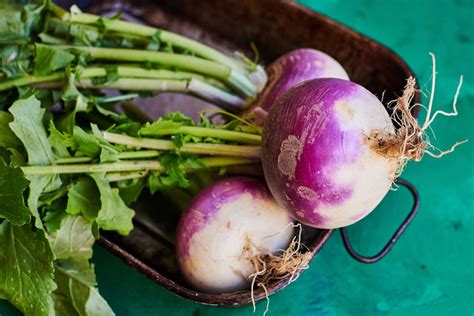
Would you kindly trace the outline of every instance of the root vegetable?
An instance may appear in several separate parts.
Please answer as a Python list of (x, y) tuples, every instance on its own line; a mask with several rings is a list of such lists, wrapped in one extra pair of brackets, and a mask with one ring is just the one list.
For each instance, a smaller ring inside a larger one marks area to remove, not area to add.
[[(432, 116), (430, 114), (432, 103), (431, 99), (425, 124), (419, 126), (417, 120), (411, 114), (411, 102), (415, 92), (415, 79), (409, 78), (403, 95), (391, 104), (394, 108), (394, 114), (391, 118), (383, 105), (374, 95), (361, 86), (350, 81), (338, 79), (317, 79), (306, 82), (291, 89), (277, 100), (270, 111), (264, 127), (262, 150), (262, 160), (265, 177), (270, 190), (279, 204), (289, 210), (294, 218), (303, 223), (317, 228), (336, 228), (352, 224), (369, 214), (380, 202), (389, 190), (407, 162), (411, 160), (420, 161), (424, 153), (437, 157), (453, 150), (457, 143), (448, 152), (434, 153), (425, 131), (438, 113), (448, 116), (457, 114), (455, 105), (459, 87), (453, 104), (454, 112), (450, 113), (439, 111)], [(394, 122), (401, 126), (395, 130)]]
[(264, 184), (258, 180), (250, 178), (238, 177), (220, 181), (203, 190), (191, 203), (181, 218), (177, 231), (177, 258), (182, 271), (187, 281), (200, 290), (211, 293), (226, 293), (250, 288), (251, 277), (259, 268), (255, 263), (256, 259), (282, 252), (287, 248), (293, 235), (293, 228), (292, 221), (286, 211), (276, 204)]
[[(322, 78), (336, 78), (349, 80), (349, 77), (343, 67), (332, 57), (316, 49), (304, 48), (291, 51), (280, 57), (267, 68), (268, 80), (267, 85), (251, 108), (245, 112), (245, 115), (251, 115), (255, 110), (259, 111), (263, 110), (268, 112), (278, 97), (282, 95), (291, 88), (298, 84), (308, 80)], [(263, 123), (262, 119), (257, 118), (257, 123)]]

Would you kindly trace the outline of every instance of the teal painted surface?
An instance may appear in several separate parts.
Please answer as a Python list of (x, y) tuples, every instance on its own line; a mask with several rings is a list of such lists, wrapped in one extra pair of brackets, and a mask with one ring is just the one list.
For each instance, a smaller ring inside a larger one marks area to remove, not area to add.
[[(399, 0), (395, 1), (357, 0), (350, 1), (334, 0), (318, 1), (304, 0), (304, 4), (337, 20), (387, 45), (403, 57), (416, 73), (421, 83), (430, 86), (431, 64), (428, 51), (436, 53), (438, 64), (438, 87), (436, 91), (436, 107), (448, 110), (460, 74), (465, 74), (465, 83), (459, 99), (459, 118), (440, 118), (433, 126), (437, 137), (435, 144), (441, 148), (446, 148), (456, 141), (468, 138), (472, 141), (454, 153), (439, 160), (426, 157), (423, 162), (410, 164), (404, 175), (419, 188), (422, 201), (420, 212), (401, 240), (383, 261), (374, 265), (363, 265), (352, 260), (345, 252), (338, 233), (334, 235), (311, 266), (297, 281), (271, 298), (270, 315), (474, 315), (474, 146), (474, 134), (472, 130), (474, 123), (474, 2), (470, 0), (422, 1)], [(97, 246), (94, 258), (101, 292), (119, 315), (252, 315), (252, 308), (215, 308), (194, 304), (173, 296)], [(391, 193), (374, 213), (350, 229), (351, 238), (358, 251), (370, 254), (380, 248), (406, 213), (406, 209), (395, 206), (410, 203), (409, 193), (402, 190)], [(17, 314), (8, 304), (1, 302), (0, 315), (13, 315)], [(262, 314), (265, 304), (258, 304), (257, 316)]]

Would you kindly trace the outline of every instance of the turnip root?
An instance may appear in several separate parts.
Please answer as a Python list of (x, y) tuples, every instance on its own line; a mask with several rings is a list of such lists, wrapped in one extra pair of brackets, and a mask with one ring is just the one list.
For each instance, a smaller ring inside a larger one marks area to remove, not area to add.
[[(454, 103), (454, 113), (436, 112), (431, 118), (430, 114), (432, 103), (431, 99), (425, 124), (419, 126), (417, 120), (411, 114), (411, 102), (415, 92), (415, 79), (410, 78), (401, 97), (390, 105), (394, 107), (394, 114), (391, 118), (383, 105), (374, 95), (360, 85), (346, 80), (336, 79), (318, 79), (305, 82), (291, 89), (277, 100), (270, 111), (265, 123), (262, 147), (262, 160), (265, 177), (270, 190), (279, 204), (289, 210), (294, 218), (303, 223), (318, 228), (335, 228), (350, 225), (367, 215), (380, 203), (407, 162), (411, 160), (419, 161), (425, 152), (433, 156), (440, 156), (447, 152), (434, 153), (425, 132), (437, 114), (452, 115), (458, 114)], [(397, 122), (401, 128), (395, 129), (393, 122)], [(459, 85), (455, 100), (459, 91)]]
[[(267, 86), (259, 95), (257, 100), (250, 109), (246, 111), (244, 115), (251, 115), (254, 111), (258, 115), (263, 112), (268, 112), (277, 98), (297, 84), (311, 79), (324, 78), (332, 78), (349, 79), (348, 75), (340, 64), (330, 56), (318, 50), (307, 48), (302, 48), (291, 51), (280, 57), (267, 68), (268, 80)], [(256, 118), (257, 123), (263, 123), (262, 118)]]
[(199, 193), (184, 212), (178, 226), (177, 233), (177, 258), (182, 272), (186, 280), (197, 289), (210, 293), (223, 293), (249, 289), (252, 277), (261, 268), (256, 262), (267, 259), (276, 262), (275, 258), (287, 248), (293, 236), (293, 226), (292, 221), (287, 212), (275, 202), (264, 184), (258, 180), (250, 178), (238, 177), (223, 180), (212, 185)]

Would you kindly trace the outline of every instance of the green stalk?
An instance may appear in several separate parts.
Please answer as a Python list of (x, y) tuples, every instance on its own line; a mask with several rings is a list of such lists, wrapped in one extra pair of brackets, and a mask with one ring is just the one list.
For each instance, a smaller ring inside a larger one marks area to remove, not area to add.
[(55, 160), (55, 163), (58, 164), (74, 164), (81, 163), (90, 162), (94, 159), (91, 157), (70, 157), (66, 158), (59, 158)]
[[(159, 151), (155, 150), (142, 150), (138, 151), (134, 151), (122, 152), (117, 154), (117, 158), (121, 160), (131, 159), (150, 158), (154, 158), (159, 156)], [(66, 158), (60, 158), (55, 160), (55, 164), (74, 164), (79, 163), (90, 162), (95, 159), (92, 157), (68, 157)]]
[(111, 182), (115, 182), (131, 180), (133, 179), (142, 178), (148, 175), (149, 171), (141, 171), (137, 172), (116, 172), (108, 173), (106, 176), (107, 181)]
[[(76, 81), (76, 86), (80, 88), (89, 89), (111, 89), (129, 91), (149, 91), (157, 93), (162, 92), (172, 92), (190, 94), (194, 95), (204, 100), (231, 110), (240, 110), (246, 107), (248, 103), (241, 98), (219, 89), (211, 85), (196, 79), (186, 80), (162, 79), (123, 78), (118, 79), (118, 80), (101, 84), (94, 83), (93, 79), (80, 79)], [(31, 80), (25, 81), (21, 78), (13, 80), (4, 85), (0, 84), (0, 91), (16, 86), (26, 84), (33, 80), (35, 88), (60, 88), (66, 83), (63, 81), (53, 81), (49, 80), (51, 76), (45, 77), (36, 77)]]
[(33, 166), (21, 167), (23, 173), (29, 175), (52, 174), (64, 174), (87, 173), (100, 173), (113, 172), (136, 171), (150, 170), (159, 171), (165, 170), (159, 161), (125, 161), (123, 162), (104, 163), (94, 164), (83, 164), (61, 165), (39, 166)]
[(79, 79), (76, 83), (77, 87), (89, 89), (111, 89), (131, 91), (142, 91), (165, 92), (174, 92), (189, 93), (188, 84), (188, 80), (156, 79), (127, 78), (120, 78), (117, 80), (109, 83), (95, 84), (92, 79)]
[[(227, 92), (228, 88), (219, 81), (214, 79), (190, 72), (165, 70), (163, 69), (152, 69), (150, 70), (136, 66), (120, 65), (116, 67), (117, 73), (119, 77), (131, 78), (160, 79), (189, 80), (196, 79), (201, 80), (207, 83)], [(59, 80), (64, 79), (64, 72), (57, 72), (50, 75), (44, 76), (35, 76), (33, 75), (14, 79), (1, 83), (0, 84), (0, 91), (10, 89), (10, 88)], [(85, 69), (79, 74), (81, 79), (88, 79), (96, 77), (103, 77), (107, 75), (107, 69), (103, 67), (90, 67)]]
[[(117, 179), (117, 172), (123, 173), (136, 171), (141, 173), (151, 171), (156, 171), (161, 172), (165, 170), (159, 161), (151, 160), (139, 160), (137, 161), (129, 161), (108, 163), (90, 164), (57, 165), (41, 166), (32, 166), (20, 167), (25, 175), (59, 174), (99, 173), (114, 173), (112, 179)], [(254, 161), (242, 158), (220, 157), (201, 158), (200, 160), (204, 167), (189, 169), (185, 171), (189, 172), (200, 169), (212, 168), (225, 166), (238, 165), (253, 163)], [(127, 177), (131, 177), (131, 172), (127, 176)]]
[(188, 55), (183, 55), (164, 52), (150, 51), (133, 49), (115, 48), (89, 47), (81, 46), (57, 45), (56, 48), (68, 50), (73, 50), (89, 54), (90, 58), (97, 60), (121, 61), (134, 62), (149, 62), (183, 69), (214, 77), (223, 80), (227, 80), (232, 70), (227, 66), (211, 61)]
[(95, 97), (95, 101), (100, 104), (115, 103), (126, 101), (137, 98), (141, 95), (138, 93), (130, 93), (128, 94), (123, 94), (115, 96), (99, 96)]
[(10, 89), (14, 87), (18, 87), (35, 84), (53, 81), (58, 80), (60, 80), (64, 78), (64, 73), (62, 72), (60, 73), (54, 73), (50, 75), (42, 76), (37, 76), (33, 75), (17, 78), (12, 79), (4, 82), (0, 82), (0, 91), (6, 90)]
[(125, 135), (112, 133), (108, 132), (104, 132), (103, 135), (106, 140), (115, 144), (119, 144), (139, 148), (144, 148), (168, 151), (174, 151), (178, 152), (220, 156), (243, 157), (254, 160), (259, 160), (261, 157), (261, 150), (260, 146), (235, 145), (221, 144), (193, 143), (188, 143), (179, 148), (178, 149), (172, 141), (146, 138), (138, 138)]
[(234, 141), (240, 143), (250, 144), (257, 145), (261, 144), (262, 137), (259, 135), (235, 131), (231, 131), (227, 130), (211, 128), (190, 126), (181, 126), (178, 128), (161, 129), (151, 132), (141, 132), (141, 135), (146, 136), (159, 136), (181, 134), (185, 134), (200, 137), (211, 137), (223, 140)]
[[(119, 76), (124, 77), (110, 83), (96, 84), (89, 78), (101, 77), (107, 75), (107, 69), (102, 67), (93, 67), (87, 68), (80, 73), (80, 78), (77, 82), (77, 86), (82, 88), (97, 89), (105, 88), (132, 91), (174, 92), (189, 93), (197, 96), (212, 103), (233, 109), (242, 109), (247, 103), (241, 98), (198, 79), (203, 77), (195, 74), (184, 72), (164, 70), (148, 70), (134, 66), (118, 66), (117, 71)], [(6, 90), (17, 87), (33, 84), (41, 88), (56, 88), (64, 86), (64, 72), (58, 72), (53, 74), (44, 76), (29, 76), (17, 78), (0, 83), (0, 91)]]
[(37, 36), (40, 38), (42, 43), (57, 45), (66, 45), (67, 43), (66, 39), (53, 36), (50, 35), (45, 33), (41, 33)]
[(257, 89), (254, 85), (244, 74), (234, 71), (228, 66), (212, 61), (188, 55), (151, 51), (133, 49), (113, 48), (87, 47), (58, 45), (57, 48), (68, 50), (75, 50), (81, 52), (87, 53), (91, 59), (96, 60), (138, 62), (142, 63), (146, 61), (159, 64), (178, 68), (195, 72), (222, 80), (226, 82), (248, 97), (255, 97), (257, 93)]
[(199, 56), (228, 65), (233, 69), (240, 71), (245, 71), (245, 64), (229, 57), (215, 49), (196, 41), (175, 33), (160, 29), (144, 25), (141, 25), (120, 20), (114, 20), (86, 13), (77, 13), (73, 14), (64, 14), (62, 18), (63, 20), (80, 24), (93, 25), (99, 22), (102, 22), (106, 30), (126, 34), (130, 34), (150, 38), (157, 35), (162, 42), (166, 42), (172, 45), (192, 52)]
[[(76, 81), (76, 86), (80, 88), (91, 89), (112, 89), (130, 91), (151, 91), (156, 93), (163, 92), (172, 92), (192, 94), (202, 99), (227, 108), (237, 110), (244, 108), (247, 104), (244, 100), (236, 96), (193, 78), (192, 80), (158, 79), (126, 78), (119, 78), (118, 80), (101, 84), (97, 84), (91, 79), (80, 79)], [(37, 83), (36, 87), (41, 88), (56, 88), (64, 86), (64, 82), (60, 81), (50, 81), (50, 82)]]
[[(186, 79), (190, 80), (194, 78), (208, 83), (209, 84), (213, 85), (222, 90), (228, 91), (227, 87), (219, 81), (212, 78), (203, 76), (195, 73), (182, 71), (161, 69), (146, 69), (141, 67), (129, 65), (119, 65), (115, 67), (119, 77), (154, 79)], [(102, 77), (107, 75), (107, 68), (101, 67), (90, 67), (84, 69), (80, 74), (80, 78), (87, 79), (87, 78)]]

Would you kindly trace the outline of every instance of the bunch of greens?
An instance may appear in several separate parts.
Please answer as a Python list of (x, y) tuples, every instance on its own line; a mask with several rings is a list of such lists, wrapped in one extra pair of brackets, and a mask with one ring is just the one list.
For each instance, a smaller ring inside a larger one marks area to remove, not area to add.
[(199, 125), (179, 113), (172, 113), (152, 123), (141, 124), (121, 115), (112, 116), (117, 121), (107, 130), (101, 130), (97, 125), (77, 122), (71, 119), (60, 128), (55, 113), (45, 110), (34, 94), (15, 101), (7, 111), (0, 111), (0, 246), (0, 298), (7, 299), (25, 313), (35, 315), (105, 315), (114, 313), (97, 291), (93, 267), (89, 261), (92, 255), (92, 247), (100, 229), (112, 231), (125, 235), (132, 231), (134, 211), (129, 207), (146, 187), (152, 192), (175, 187), (187, 188), (190, 184), (187, 173), (202, 169), (223, 168), (227, 166), (249, 164), (259, 157), (261, 137), (258, 128), (241, 124), (239, 119), (222, 126), (213, 126), (204, 116)]
[(265, 72), (262, 68), (244, 57), (238, 59), (229, 57), (214, 49), (186, 37), (164, 30), (120, 20), (120, 15), (110, 18), (83, 13), (74, 6), (69, 13), (47, 1), (39, 3), (21, 6), (5, 5), (0, 12), (0, 107), (7, 107), (12, 101), (28, 92), (32, 87), (44, 90), (42, 97), (55, 101), (62, 100), (84, 110), (96, 92), (90, 91), (104, 88), (125, 91), (134, 91), (151, 93), (168, 92), (188, 93), (233, 110), (239, 110), (246, 106), (264, 86), (267, 80)]
[[(200, 189), (190, 178), (190, 174), (208, 183), (214, 174), (222, 174), (228, 168), (250, 165), (260, 158), (261, 129), (237, 117), (225, 125), (216, 126), (203, 116), (199, 125), (180, 113), (171, 113), (154, 122), (137, 121), (133, 106), (121, 114), (114, 111), (116, 103), (142, 95), (166, 91), (192, 94), (218, 105), (237, 110), (247, 105), (265, 85), (266, 75), (262, 68), (245, 58), (231, 58), (214, 49), (178, 34), (121, 20), (119, 15), (110, 19), (83, 13), (74, 7), (68, 13), (48, 1), (31, 2), (20, 6), (1, 1), (0, 14), (0, 299), (7, 299), (27, 315), (111, 315), (112, 310), (98, 292), (91, 258), (93, 245), (101, 230), (113, 231), (126, 236), (133, 228), (134, 212), (130, 206), (145, 189), (154, 194), (158, 191), (170, 196), (186, 196)], [(120, 94), (104, 94), (103, 89), (118, 90)]]

